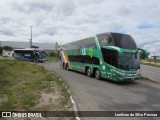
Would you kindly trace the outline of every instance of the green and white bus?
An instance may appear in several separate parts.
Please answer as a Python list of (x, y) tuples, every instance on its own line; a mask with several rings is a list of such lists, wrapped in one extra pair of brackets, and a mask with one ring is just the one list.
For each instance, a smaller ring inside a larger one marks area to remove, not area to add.
[(140, 62), (139, 51), (143, 51), (146, 55), (146, 58), (149, 54), (150, 53), (145, 50), (138, 48), (134, 40), (130, 35), (118, 33), (102, 33), (91, 37), (73, 42), (62, 45), (63, 50), (60, 50), (60, 63), (63, 68), (67, 70), (73, 70), (85, 73), (89, 77), (93, 76), (98, 79), (104, 78), (105, 79), (121, 82), (125, 81), (129, 81), (136, 80), (140, 79), (141, 74), (140, 73)]

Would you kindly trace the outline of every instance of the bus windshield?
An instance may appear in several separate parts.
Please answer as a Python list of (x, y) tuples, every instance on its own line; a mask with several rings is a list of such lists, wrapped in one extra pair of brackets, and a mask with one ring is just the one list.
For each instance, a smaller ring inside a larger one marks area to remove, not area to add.
[(97, 36), (99, 43), (100, 47), (105, 46), (116, 46), (120, 48), (132, 50), (136, 50), (137, 48), (136, 44), (134, 40), (131, 36), (126, 34), (113, 33), (107, 34), (109, 33), (106, 33), (102, 34), (98, 34)]
[(47, 58), (47, 53), (44, 51), (38, 51), (39, 55), (39, 58), (43, 58), (41, 59), (46, 58)]
[(138, 70), (140, 67), (140, 62), (139, 53), (123, 53), (123, 55), (119, 57), (118, 58), (118, 68), (125, 70), (130, 70), (134, 69)]
[(130, 35), (124, 34), (113, 33), (111, 34), (114, 41), (115, 45), (116, 46), (121, 48), (134, 50), (138, 48), (137, 47), (136, 44), (134, 40)]

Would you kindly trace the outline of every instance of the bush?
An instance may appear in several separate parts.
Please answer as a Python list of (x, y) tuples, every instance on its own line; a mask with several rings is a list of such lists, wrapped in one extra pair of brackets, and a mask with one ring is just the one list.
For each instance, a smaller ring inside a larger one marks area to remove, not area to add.
[(145, 53), (144, 52), (140, 52), (140, 59), (144, 60), (146, 57)]
[(13, 48), (9, 46), (4, 46), (3, 49), (6, 50), (13, 50)]
[(59, 54), (54, 52), (50, 52), (49, 55), (50, 57), (54, 57), (58, 58), (59, 56)]

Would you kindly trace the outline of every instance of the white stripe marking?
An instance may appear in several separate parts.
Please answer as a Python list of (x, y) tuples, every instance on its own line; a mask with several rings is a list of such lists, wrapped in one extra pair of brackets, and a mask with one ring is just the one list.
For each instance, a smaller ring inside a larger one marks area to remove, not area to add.
[(72, 102), (74, 113), (75, 111), (76, 120), (80, 120), (80, 118), (77, 111), (78, 111), (77, 106), (69, 90), (66, 91), (69, 93), (71, 102)]

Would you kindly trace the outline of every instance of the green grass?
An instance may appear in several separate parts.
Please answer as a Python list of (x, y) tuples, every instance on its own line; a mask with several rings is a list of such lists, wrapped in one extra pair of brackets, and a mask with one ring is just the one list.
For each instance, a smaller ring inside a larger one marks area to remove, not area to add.
[(144, 76), (141, 76), (141, 79), (149, 81), (155, 83), (160, 83), (159, 81), (156, 81)]
[(64, 88), (63, 84), (65, 84), (63, 80), (61, 81), (59, 77), (54, 73), (52, 73), (43, 68), (43, 66), (40, 66), (34, 63), (14, 60), (13, 61), (9, 60), (0, 60), (0, 111), (4, 110), (8, 111), (9, 110), (18, 110), (20, 109), (29, 110), (34, 106), (38, 104), (40, 96), (40, 92), (42, 91), (51, 92), (51, 87), (50, 82), (53, 81), (55, 82), (57, 86), (62, 97), (59, 101), (60, 106), (58, 106), (63, 108), (68, 102), (69, 100), (69, 95), (67, 91), (68, 90)]
[(152, 66), (155, 67), (160, 67), (160, 61), (158, 59), (155, 64), (153, 61), (151, 62), (150, 62), (147, 60), (143, 60), (142, 59), (141, 64), (146, 65)]
[(48, 58), (47, 56), (47, 60), (50, 62), (55, 62), (59, 60), (57, 57), (53, 57), (49, 56)]

